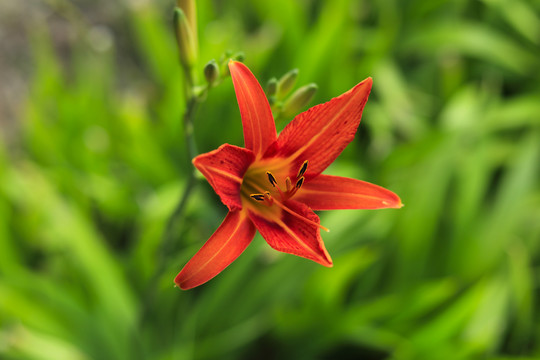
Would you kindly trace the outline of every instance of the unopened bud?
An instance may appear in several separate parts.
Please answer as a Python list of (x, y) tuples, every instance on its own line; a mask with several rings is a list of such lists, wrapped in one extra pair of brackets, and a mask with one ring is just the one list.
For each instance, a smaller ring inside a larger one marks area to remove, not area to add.
[(213, 59), (212, 59), (205, 65), (204, 70), (204, 75), (209, 85), (212, 86), (219, 77), (220, 73), (219, 68), (215, 60)]
[(190, 25), (187, 18), (182, 9), (177, 7), (174, 11), (174, 18), (175, 32), (179, 49), (180, 59), (183, 66), (188, 69), (192, 67), (197, 62), (197, 37), (196, 32)]
[(302, 87), (297, 90), (288, 98), (283, 107), (282, 114), (285, 118), (291, 117), (295, 115), (311, 101), (318, 89), (317, 84), (312, 83)]
[(189, 23), (190, 28), (196, 37), (197, 34), (197, 17), (196, 0), (176, 0), (177, 7), (181, 9), (184, 13), (187, 19), (188, 25)]
[(266, 92), (267, 96), (273, 96), (276, 94), (277, 90), (277, 79), (274, 77), (267, 82), (266, 87)]
[(241, 51), (235, 53), (232, 58), (236, 61), (243, 62), (245, 59), (245, 53)]
[(298, 69), (293, 69), (288, 72), (281, 77), (277, 85), (277, 97), (280, 99), (284, 98), (287, 94), (291, 91), (295, 84), (298, 76)]

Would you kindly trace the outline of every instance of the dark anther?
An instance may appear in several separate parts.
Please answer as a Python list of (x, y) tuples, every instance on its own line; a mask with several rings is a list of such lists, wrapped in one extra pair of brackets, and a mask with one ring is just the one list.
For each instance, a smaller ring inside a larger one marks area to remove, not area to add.
[(269, 181), (272, 185), (273, 186), (275, 187), (277, 183), (276, 179), (275, 178), (271, 173), (267, 171), (266, 173), (268, 177)]
[(301, 177), (296, 183), (296, 188), (300, 188), (302, 185), (304, 181), (304, 177)]
[(253, 194), (249, 196), (258, 201), (264, 201), (265, 197), (263, 194)]
[(303, 176), (307, 169), (308, 163), (307, 159), (302, 165), (298, 173), (297, 178), (299, 178)]

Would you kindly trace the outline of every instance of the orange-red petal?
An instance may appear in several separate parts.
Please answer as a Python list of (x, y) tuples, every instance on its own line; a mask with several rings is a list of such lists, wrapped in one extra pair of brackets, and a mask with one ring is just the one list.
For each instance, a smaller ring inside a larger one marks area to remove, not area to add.
[(310, 162), (305, 176), (307, 180), (319, 174), (326, 169), (353, 139), (360, 122), (363, 109), (369, 95), (372, 85), (372, 79), (368, 78), (345, 93), (323, 104), (318, 105), (298, 115), (281, 132), (276, 144), (268, 151), (265, 157), (281, 157), (290, 159), (292, 169), (299, 169), (306, 159)]
[[(276, 250), (306, 258), (328, 267), (332, 267), (332, 261), (327, 251), (321, 238), (319, 228), (312, 223), (320, 223), (319, 217), (305, 205), (295, 201), (287, 201), (284, 205), (300, 216), (294, 216), (283, 210), (280, 216), (273, 218), (266, 217), (253, 211), (249, 211), (249, 216), (258, 230), (269, 245)], [(308, 221), (301, 220), (302, 217)]]
[(261, 157), (269, 146), (277, 139), (276, 131), (271, 109), (265, 94), (260, 85), (252, 73), (244, 64), (234, 61), (229, 61), (229, 67), (240, 111), (243, 127), (245, 146), (248, 149), (252, 150), (257, 157)]
[(213, 151), (200, 155), (193, 159), (193, 164), (206, 178), (215, 191), (220, 197), (221, 201), (232, 211), (242, 209), (240, 194), (240, 188), (242, 183), (242, 179), (246, 171), (255, 158), (252, 151), (229, 144), (225, 144)]
[(342, 177), (326, 175), (320, 175), (315, 178), (305, 183), (299, 192), (295, 195), (294, 199), (305, 204), (314, 210), (351, 209), (369, 209), (392, 208), (400, 208), (402, 205), (400, 198), (393, 192), (377, 185), (354, 179)]
[(186, 290), (200, 285), (210, 280), (222, 271), (240, 255), (250, 243), (254, 237), (255, 233), (255, 228), (244, 211), (240, 211), (229, 212), (220, 226), (210, 238), (203, 246), (189, 261), (175, 278), (175, 283), (182, 289)]

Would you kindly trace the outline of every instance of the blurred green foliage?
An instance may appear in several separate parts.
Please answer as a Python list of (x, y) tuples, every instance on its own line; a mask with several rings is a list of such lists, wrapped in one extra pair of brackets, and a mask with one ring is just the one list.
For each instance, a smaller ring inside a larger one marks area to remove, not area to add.
[[(370, 75), (375, 83), (357, 137), (327, 172), (374, 182), (399, 193), (406, 206), (402, 210), (321, 212), (321, 222), (332, 231), (322, 235), (335, 264), (330, 270), (307, 260), (271, 251), (260, 236), (237, 261), (211, 282), (185, 293), (173, 287), (173, 277), (220, 224), (226, 209), (203, 179), (197, 184), (181, 220), (174, 223), (172, 242), (164, 243), (164, 230), (192, 169), (186, 153), (180, 118), (184, 110), (182, 79), (172, 25), (171, 1), (77, 2), (58, 0), (38, 4), (29, 20), (3, 22), (4, 32), (24, 31), (31, 61), (1, 71), (25, 72), (26, 91), (20, 105), (19, 121), (3, 126), (0, 145), (0, 359), (466, 359), (540, 359), (539, 275), (540, 239), (540, 2), (521, 0), (245, 1), (198, 0), (200, 50), (199, 77), (205, 64), (228, 50), (245, 52), (247, 64), (262, 83), (298, 67), (300, 84), (315, 82), (320, 88), (312, 104), (323, 102), (347, 90)], [(195, 116), (196, 140), (201, 153), (214, 149), (224, 142), (242, 145), (241, 124), (232, 84), (227, 80), (211, 90)]]

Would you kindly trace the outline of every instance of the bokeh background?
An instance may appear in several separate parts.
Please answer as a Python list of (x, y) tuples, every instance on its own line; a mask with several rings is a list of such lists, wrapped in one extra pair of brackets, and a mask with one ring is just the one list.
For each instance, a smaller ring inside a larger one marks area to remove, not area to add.
[[(395, 191), (407, 206), (398, 210), (320, 212), (322, 223), (332, 231), (322, 235), (335, 263), (331, 270), (304, 259), (272, 251), (258, 234), (246, 252), (219, 276), (195, 290), (182, 291), (172, 285), (174, 276), (219, 225), (227, 210), (203, 179), (198, 180), (180, 217), (170, 222), (191, 170), (180, 119), (185, 108), (183, 81), (172, 24), (174, 1), (24, 0), (0, 2), (0, 359), (458, 359), (540, 359), (539, 273), (540, 269), (540, 1), (517, 0), (349, 0), (197, 1), (200, 50), (199, 75), (208, 59), (219, 59), (225, 51), (244, 51), (246, 63), (262, 83), (293, 68), (299, 68), (298, 86), (314, 82), (320, 87), (311, 105), (330, 100), (370, 75), (375, 83), (356, 139), (326, 173), (365, 179)], [(209, 92), (194, 117), (196, 142), (201, 153), (225, 143), (243, 145), (239, 113), (230, 78)]]

